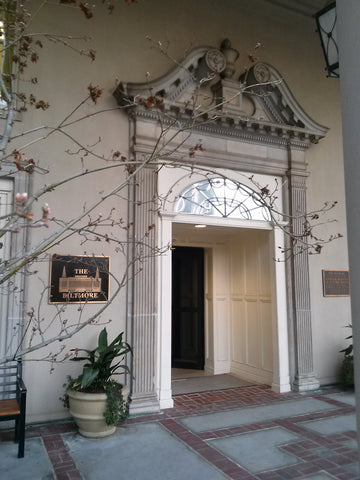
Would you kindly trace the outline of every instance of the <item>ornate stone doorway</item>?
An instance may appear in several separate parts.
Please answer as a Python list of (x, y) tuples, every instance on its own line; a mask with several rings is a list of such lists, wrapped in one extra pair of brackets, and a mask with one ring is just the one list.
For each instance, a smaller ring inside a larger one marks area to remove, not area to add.
[[(285, 264), (272, 262), (271, 251), (275, 254), (274, 245), (281, 240), (282, 232), (273, 228), (268, 222), (260, 221), (236, 220), (229, 224), (229, 220), (222, 218), (211, 219), (203, 217), (179, 214), (175, 217), (164, 214), (161, 220), (164, 243), (168, 240), (163, 233), (168, 232), (174, 245), (184, 245), (205, 248), (205, 373), (212, 375), (232, 373), (248, 382), (269, 384), (277, 391), (286, 391), (290, 390), (289, 371)], [(171, 251), (160, 259), (160, 279), (159, 291), (161, 291), (161, 330), (163, 342), (161, 349), (163, 361), (161, 365), (161, 377), (165, 385), (170, 387), (162, 390), (165, 405), (171, 402), (170, 381), (165, 380), (171, 377), (171, 361), (165, 357), (166, 351), (171, 355), (167, 342), (171, 341), (171, 325), (167, 320), (171, 315), (171, 304), (168, 300), (171, 296)], [(196, 222), (206, 226), (206, 228), (196, 229)]]
[[(288, 214), (306, 211), (306, 184), (307, 172), (306, 151), (326, 134), (327, 129), (312, 120), (296, 101), (282, 76), (272, 66), (258, 62), (243, 76), (233, 81), (233, 50), (229, 42), (223, 42), (220, 50), (204, 47), (193, 50), (179, 66), (152, 83), (152, 102), (149, 98), (149, 84), (120, 84), (115, 93), (116, 98), (129, 114), (130, 149), (135, 160), (141, 161), (153, 154), (160, 136), (168, 148), (161, 148), (162, 154), (139, 171), (130, 186), (129, 195), (131, 206), (129, 220), (134, 227), (131, 236), (141, 238), (148, 224), (156, 227), (148, 237), (154, 248), (171, 246), (173, 224), (195, 224), (193, 213), (174, 210), (177, 195), (184, 193), (184, 187), (193, 188), (194, 184), (213, 177), (235, 180), (251, 188), (246, 180), (255, 174), (257, 184), (265, 186), (276, 179), (279, 192), (278, 211)], [(150, 258), (128, 292), (128, 326), (135, 350), (132, 412), (137, 413), (171, 407), (171, 329), (168, 322), (171, 317), (171, 292), (168, 281), (171, 270), (171, 256), (169, 251), (158, 258)], [(280, 390), (289, 386), (289, 363), (291, 387), (300, 391), (317, 388), (318, 382), (314, 375), (313, 363), (308, 261), (306, 252), (293, 256), (286, 262), (275, 262), (271, 297), (277, 320), (273, 330), (277, 350), (275, 355), (273, 388)], [(280, 213), (277, 223), (264, 219), (224, 218), (206, 217), (206, 224), (254, 230), (267, 223), (268, 243), (276, 259), (279, 245), (283, 244)], [(198, 99), (213, 98), (212, 106), (193, 105), (194, 90), (199, 93)], [(292, 224), (295, 232), (301, 232), (301, 221), (295, 217)], [(219, 208), (213, 201), (211, 208)], [(241, 88), (246, 79), (246, 89)], [(198, 185), (197, 194), (203, 188)], [(222, 107), (226, 102), (226, 112)]]

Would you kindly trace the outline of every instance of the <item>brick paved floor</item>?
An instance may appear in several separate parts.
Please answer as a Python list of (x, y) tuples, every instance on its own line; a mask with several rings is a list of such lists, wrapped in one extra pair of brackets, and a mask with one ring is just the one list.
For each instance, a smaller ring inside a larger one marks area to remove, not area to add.
[[(152, 422), (158, 422), (173, 435), (203, 458), (223, 472), (225, 478), (236, 480), (272, 480), (321, 478), (326, 479), (360, 480), (360, 474), (356, 444), (356, 431), (348, 431), (326, 435), (310, 430), (303, 425), (307, 421), (334, 418), (349, 414), (354, 414), (355, 408), (351, 405), (327, 396), (331, 393), (337, 393), (337, 389), (325, 389), (304, 395), (299, 393), (275, 394), (268, 386), (252, 386), (218, 391), (182, 395), (174, 397), (174, 408), (165, 410), (159, 414), (145, 415), (129, 418), (125, 425), (131, 425)], [(211, 443), (212, 439), (235, 436), (244, 433), (254, 432), (278, 427), (297, 435), (300, 439), (281, 448), (296, 458), (297, 464), (254, 474), (215, 448)], [(201, 415), (252, 406), (276, 404), (305, 397), (318, 399), (335, 407), (334, 409), (292, 417), (283, 418), (276, 420), (254, 422), (250, 424), (194, 433), (180, 423), (180, 419), (194, 415)], [(62, 434), (76, 432), (74, 422), (68, 421), (31, 426), (27, 427), (26, 438), (42, 437), (55, 473), (55, 478), (59, 480), (81, 479), (82, 477), (63, 440)], [(0, 441), (10, 440), (9, 433), (0, 431)]]

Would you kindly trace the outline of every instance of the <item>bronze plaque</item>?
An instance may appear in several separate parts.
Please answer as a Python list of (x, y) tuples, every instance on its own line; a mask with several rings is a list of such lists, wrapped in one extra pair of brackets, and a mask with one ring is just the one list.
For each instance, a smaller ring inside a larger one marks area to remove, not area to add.
[(102, 256), (84, 256), (64, 255), (52, 254), (50, 264), (50, 282), (49, 303), (107, 303), (109, 295), (109, 280), (110, 258)]
[(349, 270), (322, 270), (323, 276), (323, 296), (327, 297), (350, 296), (350, 287)]

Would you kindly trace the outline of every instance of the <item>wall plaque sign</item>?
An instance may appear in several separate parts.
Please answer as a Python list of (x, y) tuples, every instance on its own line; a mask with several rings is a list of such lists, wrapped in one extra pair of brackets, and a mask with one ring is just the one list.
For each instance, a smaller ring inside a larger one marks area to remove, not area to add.
[(350, 296), (350, 287), (349, 270), (322, 270), (323, 278), (323, 296), (328, 297), (346, 296)]
[(86, 256), (64, 255), (52, 254), (50, 264), (50, 280), (49, 303), (107, 303), (109, 295), (109, 284), (110, 258), (102, 256)]

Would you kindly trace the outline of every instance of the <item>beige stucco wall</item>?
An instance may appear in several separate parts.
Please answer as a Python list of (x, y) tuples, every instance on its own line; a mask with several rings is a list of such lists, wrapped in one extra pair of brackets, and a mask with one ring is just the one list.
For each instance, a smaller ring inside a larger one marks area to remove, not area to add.
[[(32, 26), (34, 30), (77, 36), (92, 36), (87, 46), (95, 49), (97, 58), (94, 62), (63, 47), (46, 41), (39, 61), (33, 68), (40, 82), (31, 88), (36, 97), (49, 101), (51, 108), (45, 112), (29, 110), (15, 128), (25, 129), (44, 124), (56, 125), (86, 96), (89, 83), (101, 86), (104, 92), (96, 107), (89, 101), (84, 107), (84, 112), (92, 113), (97, 109), (114, 108), (116, 104), (112, 94), (117, 81), (144, 82), (148, 71), (153, 79), (161, 76), (174, 66), (170, 56), (179, 61), (189, 49), (201, 45), (219, 46), (226, 36), (240, 53), (236, 75), (247, 65), (247, 55), (258, 41), (262, 44), (257, 56), (281, 72), (300, 104), (311, 117), (330, 128), (326, 138), (309, 149), (307, 156), (310, 175), (308, 183), (308, 207), (315, 210), (328, 200), (338, 200), (338, 206), (330, 218), (337, 218), (337, 223), (323, 227), (321, 234), (342, 232), (345, 236), (344, 187), (343, 181), (339, 91), (338, 80), (326, 78), (323, 68), (324, 63), (313, 20), (269, 5), (261, 0), (224, 0), (220, 2), (211, 0), (156, 0), (148, 3), (142, 0), (129, 6), (120, 1), (112, 15), (105, 13), (98, 0), (94, 18), (88, 21), (72, 6), (48, 5), (37, 15)], [(321, 269), (348, 269), (346, 239), (341, 239), (327, 246), (321, 255), (310, 257), (315, 372), (322, 384), (335, 381), (339, 351), (347, 332), (342, 328), (350, 321), (349, 298), (322, 298)], [(60, 417), (64, 412), (58, 400), (66, 374), (75, 371), (73, 365), (61, 365), (49, 376), (49, 364), (27, 363), (26, 378), (29, 389), (29, 420)], [(56, 218), (73, 217), (87, 204), (124, 178), (123, 168), (81, 179), (45, 196)], [(95, 148), (98, 153), (107, 155), (117, 150), (128, 156), (128, 119), (121, 111), (111, 111), (91, 118), (71, 129), (86, 145), (93, 145), (101, 136), (101, 141)], [(65, 151), (78, 149), (72, 140), (55, 132), (47, 141), (36, 144), (27, 151), (39, 164), (51, 172), (46, 176), (32, 175), (33, 191), (43, 184), (82, 169), (78, 156), (68, 155)], [(118, 276), (126, 264), (124, 257), (115, 253), (115, 247), (103, 242), (80, 245), (80, 238), (72, 238), (49, 252), (78, 254), (84, 252), (111, 255), (111, 271)], [(108, 328), (112, 334), (125, 328), (125, 299), (124, 291), (105, 314), (104, 320), (113, 319)], [(90, 327), (90, 333), (82, 333), (69, 342), (69, 346), (93, 346), (99, 327)], [(33, 275), (28, 282), (27, 307), (36, 306), (42, 285)], [(118, 197), (96, 211), (104, 213), (113, 205), (118, 209), (118, 216), (126, 216), (126, 201)], [(37, 268), (45, 284), (48, 280), (48, 262), (41, 262)], [(147, 35), (167, 49), (169, 56), (163, 54), (146, 39)], [(31, 241), (35, 242), (49, 231), (39, 229), (31, 231)], [(78, 315), (77, 306), (71, 305), (68, 310), (74, 320)], [(97, 165), (101, 160), (85, 158), (86, 165)], [(50, 315), (52, 310), (45, 302), (42, 315)], [(47, 398), (40, 402), (39, 392), (46, 392)], [(83, 49), (81, 40), (74, 43)], [(19, 88), (29, 90), (28, 83)]]

